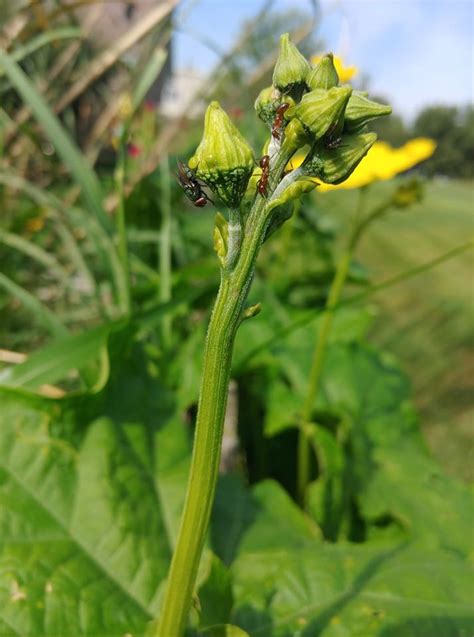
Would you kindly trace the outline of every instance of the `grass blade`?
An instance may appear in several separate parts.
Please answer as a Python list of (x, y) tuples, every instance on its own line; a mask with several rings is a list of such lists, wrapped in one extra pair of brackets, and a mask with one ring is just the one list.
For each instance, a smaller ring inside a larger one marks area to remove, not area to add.
[(146, 65), (138, 81), (132, 97), (132, 108), (134, 112), (141, 104), (153, 83), (161, 71), (167, 59), (168, 53), (163, 47), (159, 47), (154, 50), (149, 61)]
[(68, 273), (58, 261), (58, 260), (43, 249), (32, 242), (16, 234), (5, 231), (0, 228), (0, 243), (1, 243), (22, 252), (42, 265), (46, 268), (50, 270), (52, 274), (65, 284), (67, 285), (69, 277)]
[[(110, 236), (95, 217), (87, 214), (81, 208), (67, 207), (67, 213), (71, 219), (84, 228), (95, 245), (98, 253), (105, 264), (109, 265), (118, 294), (119, 298), (123, 300), (125, 292), (124, 287), (126, 283), (115, 246)], [(26, 193), (30, 198), (46, 208), (55, 210), (59, 219), (64, 213), (64, 204), (52, 194), (42, 190), (21, 177), (12, 173), (0, 173), (0, 182), (10, 187), (17, 188)], [(87, 278), (94, 279), (90, 270)], [(122, 301), (120, 308), (124, 310)]]
[(0, 64), (11, 82), (24, 101), (28, 104), (37, 120), (41, 124), (49, 139), (56, 149), (61, 158), (68, 167), (75, 181), (81, 189), (82, 198), (87, 209), (94, 214), (104, 229), (110, 231), (111, 223), (103, 208), (103, 194), (98, 178), (76, 146), (67, 132), (52, 111), (43, 97), (37, 90), (18, 64), (4, 51), (0, 51)]
[(68, 333), (66, 328), (58, 319), (54, 313), (45, 306), (33, 295), (24, 288), (13, 281), (8, 277), (0, 272), (0, 287), (4, 288), (9, 293), (19, 299), (22, 303), (47, 330), (54, 336), (63, 336)]
[[(81, 29), (76, 27), (61, 27), (63, 28), (54, 29), (33, 38), (26, 44), (14, 50), (11, 54), (11, 59), (16, 62), (19, 62), (39, 49), (51, 42), (66, 39), (78, 38), (81, 37), (82, 33)], [(0, 69), (0, 77), (5, 73)]]

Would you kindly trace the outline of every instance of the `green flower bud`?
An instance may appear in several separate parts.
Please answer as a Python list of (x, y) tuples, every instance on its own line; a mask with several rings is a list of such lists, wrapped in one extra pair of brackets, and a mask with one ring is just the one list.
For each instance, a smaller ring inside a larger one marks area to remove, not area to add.
[(311, 70), (306, 79), (306, 83), (310, 90), (319, 89), (329, 89), (339, 85), (339, 79), (333, 60), (333, 56), (331, 52), (323, 57), (317, 65)]
[(354, 92), (349, 99), (345, 113), (345, 120), (344, 125), (347, 131), (357, 131), (371, 120), (380, 116), (389, 115), (392, 111), (390, 106), (377, 103), (368, 99), (365, 95), (360, 92)]
[(322, 163), (318, 176), (321, 181), (330, 184), (338, 184), (347, 179), (357, 166), (377, 139), (377, 135), (373, 133), (345, 135), (339, 147), (328, 149), (324, 147), (318, 149), (317, 153)]
[(311, 141), (306, 130), (304, 128), (298, 119), (292, 119), (286, 127), (285, 130), (285, 134), (281, 149), (284, 154), (290, 157), (299, 149), (306, 145)]
[(399, 185), (393, 194), (392, 201), (393, 205), (398, 208), (404, 208), (420, 202), (423, 198), (424, 194), (424, 190), (422, 182), (415, 178)]
[(280, 37), (280, 49), (278, 58), (273, 73), (273, 85), (283, 92), (288, 93), (294, 88), (300, 87), (304, 85), (307, 76), (311, 69), (309, 63), (290, 40), (287, 32)]
[(205, 116), (204, 134), (195, 154), (189, 161), (189, 167), (195, 171), (198, 178), (205, 182), (218, 197), (230, 208), (234, 208), (238, 206), (243, 195), (254, 166), (254, 158), (252, 150), (247, 142), (231, 121), (218, 102), (214, 101), (208, 107)]
[(256, 100), (254, 106), (258, 117), (267, 125), (271, 126), (274, 120), (277, 108), (280, 102), (281, 95), (280, 91), (273, 86), (265, 88), (261, 91)]
[(345, 86), (341, 87), (334, 87), (328, 90), (320, 89), (316, 89), (307, 94), (302, 98), (301, 102), (287, 111), (286, 115), (289, 117), (294, 117), (298, 119), (306, 130), (310, 132), (316, 139), (323, 137), (326, 133), (335, 131), (341, 121), (342, 122), (346, 107), (352, 92), (350, 87)]

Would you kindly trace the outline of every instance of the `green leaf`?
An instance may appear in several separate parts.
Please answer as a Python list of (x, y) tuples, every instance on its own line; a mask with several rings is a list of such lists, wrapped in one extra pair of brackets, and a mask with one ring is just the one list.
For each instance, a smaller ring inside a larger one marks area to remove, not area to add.
[(173, 398), (150, 371), (141, 351), (126, 334), (115, 334), (109, 344), (112, 373), (108, 384), (100, 393), (50, 400), (11, 388), (0, 388), (0, 486), (2, 542), (0, 549), (0, 621), (10, 627), (6, 633), (28, 637), (122, 637), (126, 634), (142, 635), (147, 622), (158, 612), (160, 586), (166, 574), (182, 506), (189, 458), (188, 432), (179, 418), (175, 417)]
[(24, 363), (0, 371), (0, 384), (15, 387), (22, 387), (34, 390), (46, 383), (54, 383), (64, 378), (68, 372), (74, 369), (79, 370), (88, 365), (98, 356), (105, 345), (110, 332), (124, 324), (120, 321), (108, 323), (77, 335), (70, 335), (58, 339), (48, 346), (32, 354)]
[[(327, 544), (304, 530), (307, 526), (307, 518), (274, 483), (259, 484), (249, 493), (232, 481), (221, 483), (213, 519), (214, 529), (240, 529), (239, 534), (231, 534), (232, 547), (224, 546), (226, 553), (235, 555), (231, 569), (233, 575), (235, 603), (231, 621), (241, 627), (254, 637), (287, 637), (297, 635), (304, 637), (377, 637), (395, 636), (438, 637), (469, 636), (474, 628), (474, 614), (471, 603), (470, 586), (473, 568), (453, 552), (425, 549), (405, 543)], [(225, 505), (231, 495), (236, 506)]]
[[(199, 587), (198, 595), (200, 616), (199, 621), (200, 629), (207, 633), (209, 631), (214, 634), (213, 630), (217, 630), (217, 625), (224, 625), (229, 619), (233, 603), (232, 583), (230, 572), (218, 558), (213, 554), (207, 552), (202, 560), (200, 570), (200, 577), (203, 581)], [(203, 573), (203, 563), (208, 556), (207, 564), (204, 565), (205, 572)]]
[(348, 464), (351, 468), (348, 486), (368, 522), (377, 525), (391, 520), (406, 531), (409, 537), (423, 540), (424, 545), (440, 546), (467, 554), (472, 550), (472, 531), (474, 520), (474, 502), (471, 492), (463, 485), (443, 474), (436, 462), (431, 458), (423, 441), (410, 398), (409, 382), (392, 359), (362, 345), (353, 344), (348, 346), (333, 346), (328, 352), (323, 376), (321, 406), (334, 408), (349, 421)]

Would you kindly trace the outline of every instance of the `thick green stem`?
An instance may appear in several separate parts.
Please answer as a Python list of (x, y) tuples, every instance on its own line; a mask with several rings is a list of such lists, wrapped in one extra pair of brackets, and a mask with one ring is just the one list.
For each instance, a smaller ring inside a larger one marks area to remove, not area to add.
[[(158, 621), (153, 623), (149, 637), (181, 637), (185, 628), (201, 555), (209, 522), (214, 496), (219, 466), (223, 423), (225, 414), (234, 340), (253, 275), (257, 256), (269, 221), (266, 211), (267, 201), (258, 195), (246, 224), (238, 257), (233, 269), (225, 269), (209, 325), (204, 352), (203, 370), (192, 459), (183, 514), (176, 546), (171, 565), (161, 615)], [(270, 181), (269, 190), (273, 190), (279, 181), (288, 157), (280, 156)]]
[(300, 431), (298, 443), (298, 492), (301, 503), (304, 504), (305, 493), (310, 477), (310, 465), (309, 442), (305, 426), (310, 422), (312, 412), (318, 391), (326, 347), (334, 316), (334, 309), (338, 303), (346, 280), (353, 252), (349, 247), (343, 254), (339, 260), (334, 278), (331, 285), (324, 312), (322, 316), (317, 335), (317, 340), (313, 355), (307, 392), (301, 415)]
[[(183, 513), (174, 554), (171, 564), (161, 615), (150, 627), (149, 637), (181, 637), (185, 629), (201, 555), (212, 509), (220, 459), (223, 424), (225, 414), (234, 341), (242, 316), (242, 311), (254, 273), (256, 259), (269, 222), (266, 199), (257, 195), (245, 227), (237, 260), (234, 268), (225, 268), (222, 272), (221, 283), (211, 317), (206, 338), (201, 385), (192, 458)], [(273, 192), (280, 179), (289, 157), (282, 153), (278, 158), (269, 182), (269, 192)]]
[[(223, 276), (209, 325), (204, 354), (203, 373), (199, 403), (192, 461), (183, 515), (177, 543), (171, 566), (162, 615), (155, 631), (151, 633), (154, 637), (181, 637), (185, 627), (191, 599), (212, 507), (219, 466), (223, 423), (225, 413), (234, 339), (253, 272), (255, 260), (260, 245), (259, 236), (263, 230), (257, 227), (255, 235), (245, 235), (240, 258), (234, 270), (229, 276)], [(259, 224), (265, 220), (263, 214)]]

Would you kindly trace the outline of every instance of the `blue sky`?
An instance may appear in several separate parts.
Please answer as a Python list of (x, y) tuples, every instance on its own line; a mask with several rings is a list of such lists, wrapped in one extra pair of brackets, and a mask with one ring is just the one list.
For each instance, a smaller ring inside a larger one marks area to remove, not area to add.
[[(466, 104), (474, 100), (473, 73), (474, 0), (321, 0), (322, 20), (317, 34), (326, 44), (325, 49), (341, 54), (348, 63), (357, 65), (362, 72), (370, 77), (370, 91), (387, 97), (396, 110), (410, 120), (424, 105), (435, 103)], [(201, 42), (206, 40), (223, 53), (230, 47), (238, 34), (243, 21), (251, 19), (260, 9), (264, 0), (184, 0), (178, 14), (181, 25), (174, 44), (176, 67), (193, 66), (209, 72), (218, 59), (218, 55)], [(291, 7), (310, 11), (309, 0), (276, 0), (274, 7), (283, 10)], [(274, 37), (277, 44), (279, 33)]]

